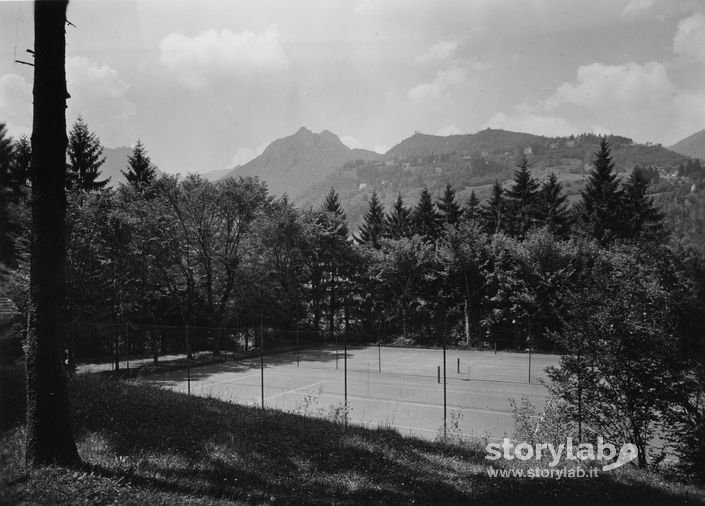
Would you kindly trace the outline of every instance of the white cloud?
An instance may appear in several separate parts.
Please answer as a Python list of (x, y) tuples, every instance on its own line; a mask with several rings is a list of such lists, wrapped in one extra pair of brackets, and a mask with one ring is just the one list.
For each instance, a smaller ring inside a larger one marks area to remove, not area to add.
[(643, 65), (632, 63), (621, 65), (590, 64), (579, 68), (574, 82), (567, 82), (560, 85), (551, 96), (535, 105), (519, 104), (511, 114), (501, 112), (494, 115), (484, 126), (524, 131), (552, 136), (588, 131), (599, 132), (610, 132), (631, 137), (638, 141), (662, 142), (667, 145), (703, 128), (705, 124), (705, 93), (687, 91), (679, 88), (670, 78), (664, 65), (658, 62), (650, 62)]
[(127, 96), (130, 85), (121, 78), (116, 70), (106, 65), (98, 64), (84, 57), (69, 57), (66, 62), (67, 84), (71, 97), (68, 101), (68, 110), (67, 121), (71, 121), (79, 115), (83, 115), (91, 130), (95, 131), (105, 145), (114, 146), (133, 142), (132, 123), (136, 113), (135, 104), (130, 101)]
[(454, 124), (450, 124), (452, 125), (447, 125), (441, 128), (437, 131), (435, 135), (442, 136), (458, 135), (462, 133), (458, 127)]
[(673, 43), (674, 52), (685, 59), (689, 60), (705, 62), (705, 14), (701, 13), (697, 13), (689, 17), (680, 21)]
[(166, 36), (160, 43), (160, 60), (169, 69), (177, 74), (182, 83), (195, 88), (204, 86), (213, 78), (225, 78), (236, 75), (250, 75), (254, 73), (279, 71), (288, 67), (289, 60), (280, 43), (278, 27), (274, 24), (260, 34), (249, 31), (234, 33), (229, 30), (209, 30), (193, 37), (177, 32)]
[(360, 141), (356, 138), (353, 136), (341, 136), (340, 139), (346, 146), (352, 149), (364, 149), (364, 147)]
[(630, 0), (624, 8), (621, 13), (621, 17), (628, 18), (635, 17), (639, 15), (653, 6), (655, 0)]
[(376, 145), (373, 149), (373, 151), (377, 153), (384, 154), (390, 149), (389, 146), (385, 145)]
[(418, 63), (423, 63), (448, 60), (452, 57), (459, 46), (459, 42), (452, 40), (448, 41), (440, 41), (432, 46), (424, 53), (416, 58)]
[(643, 65), (632, 63), (615, 66), (596, 63), (578, 68), (576, 83), (563, 83), (552, 96), (547, 99), (545, 105), (550, 110), (562, 104), (567, 103), (605, 112), (617, 110), (634, 114), (640, 111), (636, 107), (669, 101), (675, 92), (675, 88), (669, 79), (664, 65), (658, 62), (650, 62)]
[(17, 137), (30, 134), (32, 125), (32, 86), (21, 76), (17, 74), (6, 74), (0, 78), (0, 121), (6, 123), (8, 134), (13, 137)]
[(411, 89), (407, 95), (410, 100), (417, 103), (428, 101), (435, 101), (443, 99), (449, 99), (449, 93), (453, 88), (466, 83), (468, 81), (466, 73), (462, 68), (455, 66), (438, 71), (431, 82), (419, 84)]
[(234, 155), (231, 158), (228, 167), (232, 168), (234, 166), (240, 165), (244, 165), (258, 156), (261, 155), (268, 145), (269, 144), (265, 143), (253, 148), (251, 147), (244, 147), (238, 148)]

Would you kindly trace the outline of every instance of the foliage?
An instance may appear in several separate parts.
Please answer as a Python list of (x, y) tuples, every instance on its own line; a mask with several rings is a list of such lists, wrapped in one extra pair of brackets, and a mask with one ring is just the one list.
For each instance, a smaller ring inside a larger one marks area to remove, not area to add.
[(128, 158), (128, 164), (127, 171), (121, 171), (128, 183), (138, 189), (151, 184), (156, 179), (156, 170), (152, 163), (142, 142), (138, 139), (136, 144), (132, 152)]
[(68, 162), (67, 166), (66, 189), (72, 191), (83, 191), (90, 192), (104, 189), (107, 185), (110, 178), (100, 181), (100, 167), (104, 164), (103, 149), (97, 136), (91, 132), (83, 118), (79, 116), (69, 133), (69, 137), (67, 150)]
[(368, 210), (363, 218), (363, 222), (360, 226), (357, 238), (358, 244), (368, 244), (377, 249), (380, 247), (380, 241), (384, 232), (384, 208), (378, 198), (376, 191), (373, 191), (370, 201)]
[(431, 195), (428, 189), (424, 188), (421, 193), (418, 203), (411, 213), (411, 226), (413, 234), (420, 236), (430, 241), (436, 241), (440, 230), (440, 218), (433, 204)]

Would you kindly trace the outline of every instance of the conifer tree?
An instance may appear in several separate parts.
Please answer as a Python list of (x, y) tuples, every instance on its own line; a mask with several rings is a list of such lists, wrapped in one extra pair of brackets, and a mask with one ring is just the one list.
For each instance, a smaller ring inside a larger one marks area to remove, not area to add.
[(492, 190), (491, 196), (488, 202), (482, 206), (480, 212), (482, 227), (487, 233), (492, 234), (498, 233), (504, 231), (506, 227), (507, 215), (507, 203), (504, 195), (504, 191), (499, 181), (495, 181)]
[(472, 190), (470, 195), (465, 205), (462, 216), (467, 222), (477, 223), (480, 217), (480, 202), (474, 190)]
[(547, 227), (553, 234), (559, 237), (564, 237), (567, 233), (569, 229), (570, 219), (570, 212), (566, 203), (567, 197), (563, 193), (562, 186), (553, 172), (543, 184), (539, 193), (537, 219), (539, 225)]
[(628, 239), (636, 239), (642, 237), (656, 238), (662, 230), (662, 222), (663, 216), (655, 206), (653, 200), (646, 195), (649, 184), (641, 169), (635, 167), (627, 181), (623, 186), (622, 193), (620, 224), (621, 228), (619, 232), (620, 237)]
[(142, 142), (138, 139), (132, 153), (128, 159), (128, 168), (127, 172), (121, 171), (127, 180), (129, 184), (138, 189), (150, 184), (153, 182), (156, 176), (156, 171), (146, 150)]
[(384, 236), (393, 239), (399, 239), (411, 236), (411, 224), (410, 211), (404, 204), (401, 195), (398, 194), (390, 212), (385, 219), (385, 227)]
[(462, 210), (455, 200), (455, 192), (450, 184), (447, 183), (442, 198), (438, 203), (437, 206), (440, 212), (441, 218), (444, 222), (455, 226), (460, 220), (462, 214)]
[(425, 187), (421, 193), (419, 200), (411, 215), (412, 230), (414, 234), (424, 237), (429, 240), (436, 240), (440, 229), (440, 218), (435, 209), (430, 192)]
[(526, 157), (522, 156), (514, 176), (514, 183), (506, 193), (510, 215), (508, 220), (509, 230), (511, 234), (522, 239), (535, 223), (538, 200), (539, 188), (539, 182), (532, 177)]
[(340, 203), (339, 195), (332, 186), (321, 207), (321, 210), (326, 213), (334, 219), (336, 223), (336, 234), (346, 238), (348, 234), (347, 219), (346, 215)]
[(384, 224), (384, 209), (378, 198), (376, 191), (373, 191), (369, 204), (369, 208), (363, 218), (363, 222), (360, 226), (358, 235), (356, 239), (359, 244), (369, 244), (378, 249), (380, 246), (379, 241), (383, 234)]
[(600, 150), (595, 153), (594, 168), (591, 172), (586, 187), (581, 193), (582, 199), (577, 218), (580, 227), (588, 235), (603, 243), (613, 239), (619, 227), (618, 221), (621, 198), (621, 193), (618, 187), (617, 176), (614, 172), (614, 164), (611, 154), (611, 150), (606, 138), (603, 138), (600, 145)]
[(110, 178), (100, 181), (100, 167), (104, 164), (103, 149), (97, 136), (89, 130), (87, 125), (80, 115), (72, 127), (69, 137), (67, 151), (69, 162), (67, 168), (66, 188), (69, 190), (88, 191), (88, 192), (102, 190), (108, 183)]

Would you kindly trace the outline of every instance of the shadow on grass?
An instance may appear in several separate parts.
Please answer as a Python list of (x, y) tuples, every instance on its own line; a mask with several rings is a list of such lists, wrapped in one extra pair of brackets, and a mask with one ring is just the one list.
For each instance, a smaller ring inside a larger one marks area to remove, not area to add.
[(487, 474), (484, 448), (446, 445), (401, 436), (393, 430), (346, 427), (329, 421), (281, 412), (236, 405), (208, 398), (191, 397), (155, 387), (85, 374), (74, 379), (71, 386), (75, 431), (84, 465), (83, 474), (67, 470), (69, 477), (53, 478), (40, 497), (36, 477), (17, 482), (12, 500), (38, 502), (54, 493), (52, 487), (66, 487), (83, 479), (85, 489), (92, 479), (111, 484), (90, 493), (104, 501), (136, 502), (229, 501), (301, 503), (467, 504), (471, 502), (498, 504), (589, 504), (609, 502), (643, 504), (677, 504), (697, 502), (702, 496), (694, 497), (677, 488), (646, 480), (607, 475), (594, 479), (546, 479), (490, 478)]

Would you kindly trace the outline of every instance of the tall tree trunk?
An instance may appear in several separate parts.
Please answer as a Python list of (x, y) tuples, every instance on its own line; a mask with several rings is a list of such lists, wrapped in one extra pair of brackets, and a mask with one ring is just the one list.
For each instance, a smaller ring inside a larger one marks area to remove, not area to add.
[(62, 357), (64, 304), (65, 298), (65, 154), (67, 145), (65, 112), (67, 95), (65, 72), (65, 27), (67, 0), (40, 0), (35, 3), (34, 15), (35, 27), (35, 69), (33, 93), (34, 103), (32, 142), (32, 234), (30, 322), (27, 339), (27, 411), (26, 460), (29, 467), (54, 463), (65, 465), (77, 463), (79, 459), (70, 424), (68, 394)]

